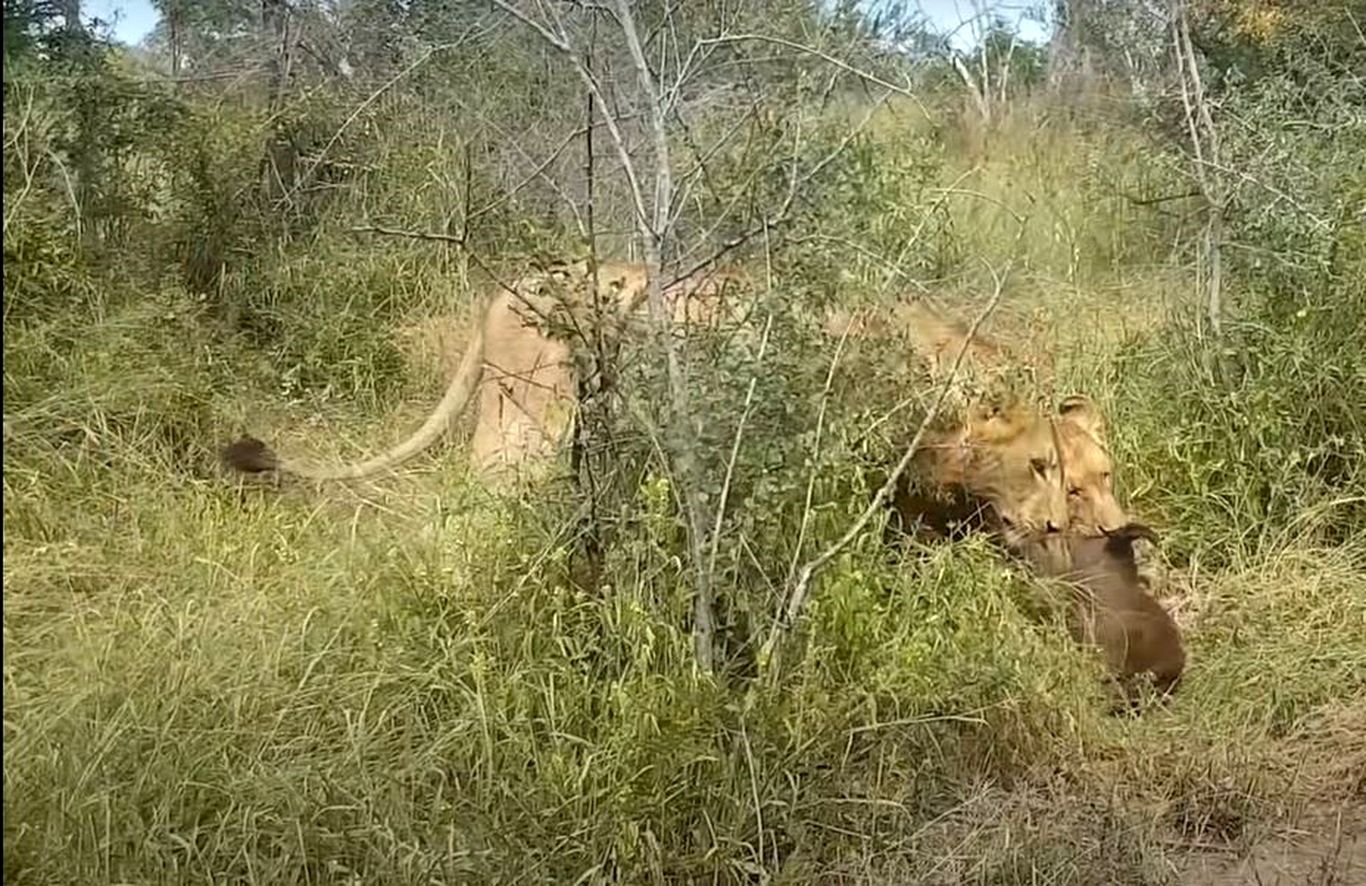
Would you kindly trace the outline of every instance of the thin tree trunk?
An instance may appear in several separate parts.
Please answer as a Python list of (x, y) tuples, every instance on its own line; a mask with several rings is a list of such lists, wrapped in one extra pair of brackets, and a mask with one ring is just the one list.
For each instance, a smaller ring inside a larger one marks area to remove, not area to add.
[(62, 0), (61, 7), (64, 24), (64, 29), (69, 36), (76, 38), (83, 38), (86, 33), (81, 18), (81, 0)]
[(1212, 204), (1205, 234), (1205, 257), (1207, 265), (1206, 290), (1206, 314), (1212, 332), (1216, 339), (1222, 338), (1223, 328), (1222, 267), (1221, 246), (1223, 231), (1222, 208)]
[(1075, 16), (1069, 0), (1058, 0), (1053, 4), (1054, 16), (1054, 30), (1049, 46), (1048, 71), (1047, 77), (1050, 88), (1056, 91), (1060, 89), (1066, 79), (1075, 73), (1077, 66), (1077, 38), (1075, 24)]
[(642, 97), (648, 104), (648, 125), (654, 152), (655, 172), (653, 205), (647, 200), (627, 140), (607, 107), (600, 85), (561, 33), (555, 32), (505, 0), (492, 0), (493, 4), (535, 30), (545, 41), (568, 56), (586, 87), (604, 109), (603, 122), (612, 137), (631, 196), (648, 274), (647, 303), (658, 351), (665, 363), (669, 404), (664, 440), (665, 452), (687, 521), (689, 553), (695, 577), (694, 606), (694, 635), (696, 656), (701, 670), (712, 671), (715, 660), (714, 595), (706, 560), (707, 509), (697, 466), (697, 443), (685, 377), (672, 332), (671, 314), (664, 300), (662, 270), (672, 219), (673, 189), (664, 99), (657, 89), (634, 23), (630, 0), (617, 0), (615, 20), (621, 28), (637, 72)]
[(173, 79), (179, 78), (181, 67), (181, 8), (177, 5), (167, 9), (167, 20), (171, 75)]
[[(585, 227), (590, 315), (585, 339), (579, 345), (589, 353), (588, 359), (578, 361), (577, 397), (578, 407), (571, 453), (571, 469), (587, 507), (581, 545), (588, 576), (580, 583), (588, 591), (595, 591), (600, 584), (604, 554), (603, 529), (599, 506), (600, 493), (594, 454), (607, 441), (594, 439), (604, 436), (607, 429), (606, 398), (612, 371), (603, 333), (604, 314), (598, 275), (598, 258), (596, 246), (594, 125), (597, 114), (595, 95), (588, 90), (586, 100), (585, 143)], [(584, 67), (592, 74), (593, 56), (597, 48), (595, 16), (589, 46), (584, 55)]]
[(1204, 237), (1203, 257), (1205, 264), (1205, 313), (1212, 334), (1216, 340), (1222, 336), (1223, 316), (1221, 245), (1223, 233), (1224, 194), (1218, 171), (1220, 167), (1220, 148), (1218, 130), (1213, 121), (1190, 34), (1184, 0), (1172, 0), (1171, 8), (1173, 35), (1183, 106), (1194, 158), (1196, 179), (1206, 206), (1207, 220)]
[(705, 554), (709, 522), (697, 464), (697, 442), (685, 374), (674, 341), (670, 312), (663, 297), (663, 262), (666, 239), (671, 223), (673, 189), (664, 100), (657, 91), (638, 36), (628, 0), (617, 0), (618, 17), (639, 77), (642, 94), (649, 103), (649, 122), (656, 168), (653, 219), (641, 219), (648, 279), (648, 306), (658, 345), (666, 364), (670, 401), (670, 412), (665, 436), (689, 527), (688, 538), (695, 579), (694, 598), (694, 646), (699, 667), (709, 673), (715, 666), (715, 596)]

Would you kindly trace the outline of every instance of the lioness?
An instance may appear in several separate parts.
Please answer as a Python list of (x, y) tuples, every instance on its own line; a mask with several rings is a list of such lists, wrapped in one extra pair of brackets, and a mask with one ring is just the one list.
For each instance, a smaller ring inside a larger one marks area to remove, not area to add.
[(1138, 573), (1132, 544), (1141, 538), (1157, 544), (1155, 532), (1141, 524), (1131, 523), (1099, 536), (1069, 535), (1065, 541), (1070, 565), (1060, 570), (1053, 552), (1032, 544), (1026, 548), (1033, 563), (1046, 575), (1058, 577), (1072, 586), (1075, 592), (1070, 628), (1077, 641), (1100, 647), (1126, 703), (1131, 707), (1137, 699), (1134, 677), (1145, 672), (1151, 674), (1156, 687), (1164, 696), (1174, 692), (1184, 671), (1186, 657), (1178, 628), (1166, 610), (1146, 591)]
[[(1094, 535), (1106, 530), (1115, 530), (1128, 523), (1128, 517), (1114, 496), (1112, 461), (1108, 453), (1103, 417), (1089, 397), (1071, 394), (1059, 403), (1055, 423), (1069, 506), (1069, 531)], [(927, 305), (915, 303), (897, 308), (896, 316), (900, 326), (908, 331), (913, 349), (925, 363), (932, 378), (943, 381), (952, 367), (954, 357), (967, 338), (967, 327)], [(1003, 379), (1014, 365), (1023, 362), (998, 343), (979, 335), (968, 342), (965, 362), (968, 372), (977, 374), (976, 385), (990, 385)], [(1036, 381), (1046, 381), (1052, 370), (1046, 360), (1037, 360), (1023, 369)]]
[[(987, 404), (970, 410), (962, 427), (929, 435), (914, 457), (913, 468), (920, 490), (913, 490), (911, 481), (901, 485), (892, 503), (906, 526), (917, 523), (942, 532), (946, 518), (964, 520), (970, 529), (982, 525), (997, 531), (1008, 548), (1015, 549), (1034, 542), (1048, 549), (1056, 546), (1043, 540), (1067, 529), (1068, 513), (1059, 451), (1049, 420), (1024, 404), (1005, 408)], [(948, 510), (939, 510), (948, 498)]]
[[(265, 443), (248, 435), (224, 447), (220, 455), (227, 466), (242, 473), (270, 473), (318, 481), (363, 479), (387, 472), (430, 447), (457, 421), (478, 388), (479, 414), (470, 445), (472, 466), (486, 476), (498, 468), (515, 466), (549, 455), (563, 438), (573, 418), (575, 376), (565, 335), (548, 333), (546, 326), (578, 330), (592, 315), (588, 263), (583, 261), (559, 265), (525, 277), (495, 294), (484, 311), (473, 321), (464, 355), (441, 401), (416, 432), (397, 446), (356, 464), (318, 465), (280, 459)], [(602, 261), (597, 268), (598, 292), (604, 317), (596, 325), (608, 335), (618, 335), (645, 300), (648, 279), (645, 265)], [(721, 286), (740, 275), (728, 269), (668, 287), (664, 292), (677, 320), (715, 320)]]
[[(1025, 357), (980, 330), (968, 339), (969, 326), (922, 299), (881, 308), (867, 308), (854, 313), (839, 309), (827, 311), (822, 328), (826, 334), (834, 337), (847, 336), (864, 339), (899, 339), (908, 346), (908, 355), (921, 365), (931, 379), (937, 383), (954, 382), (949, 395), (961, 406), (988, 391), (998, 395), (1006, 388), (1040, 387), (1052, 382), (1052, 367), (1047, 355), (1030, 349)], [(948, 378), (961, 349), (963, 356), (958, 373), (953, 379)]]
[[(983, 390), (993, 390), (995, 396), (1014, 395), (1007, 389), (1021, 382), (1036, 385), (1051, 378), (1051, 365), (1044, 355), (1026, 361), (997, 342), (979, 333), (968, 340), (968, 326), (923, 301), (898, 305), (885, 316), (850, 320), (838, 316), (827, 323), (827, 332), (849, 330), (851, 334), (882, 336), (894, 333), (902, 335), (933, 381), (946, 384), (958, 350), (966, 348), (954, 390), (960, 400), (980, 395)], [(1112, 461), (1107, 450), (1104, 422), (1094, 403), (1083, 395), (1072, 395), (1062, 400), (1053, 421), (1067, 499), (1069, 531), (1093, 534), (1125, 525), (1129, 519), (1114, 496)], [(973, 527), (971, 516), (981, 503), (960, 497), (952, 509), (939, 513)]]

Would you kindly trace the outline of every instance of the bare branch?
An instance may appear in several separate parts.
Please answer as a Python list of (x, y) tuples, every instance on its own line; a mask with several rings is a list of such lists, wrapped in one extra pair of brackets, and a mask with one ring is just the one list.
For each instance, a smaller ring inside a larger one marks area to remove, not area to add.
[(663, 296), (663, 260), (665, 240), (671, 227), (672, 179), (664, 102), (657, 89), (638, 36), (628, 0), (617, 0), (617, 16), (636, 69), (641, 93), (649, 103), (649, 118), (655, 164), (654, 214), (648, 225), (642, 212), (641, 219), (648, 278), (648, 299), (652, 323), (666, 366), (671, 404), (666, 444), (678, 476), (689, 527), (689, 541), (695, 574), (694, 603), (694, 630), (695, 652), (700, 669), (710, 672), (714, 664), (715, 605), (714, 590), (704, 548), (708, 524), (705, 499), (702, 495), (696, 469), (697, 450), (686, 381), (671, 331), (671, 316)]
[(771, 233), (780, 230), (787, 221), (803, 185), (811, 181), (842, 154), (870, 123), (877, 110), (884, 104), (887, 98), (885, 94), (871, 106), (857, 126), (851, 130), (825, 155), (800, 177), (794, 165), (789, 181), (788, 191), (776, 214), (764, 218), (761, 223), (725, 241), (707, 257), (692, 264), (687, 271), (680, 273), (669, 285), (685, 280), (720, 261), (727, 254), (743, 246), (761, 233)]
[(623, 173), (627, 178), (630, 192), (639, 223), (646, 226), (650, 225), (650, 215), (647, 211), (643, 194), (625, 137), (617, 123), (617, 118), (607, 110), (612, 106), (606, 99), (600, 84), (594, 74), (584, 66), (579, 56), (566, 38), (555, 34), (541, 23), (531, 18), (504, 0), (491, 0), (495, 5), (537, 32), (549, 45), (566, 55), (577, 74), (603, 110), (603, 122), (607, 127), (618, 154)]
[(492, 27), (476, 33), (476, 28), (472, 25), (459, 39), (453, 42), (432, 47), (421, 56), (376, 89), (351, 112), (324, 145), (312, 162), (302, 173), (290, 189), (279, 198), (283, 202), (288, 201), (307, 184), (311, 183), (331, 149), (362, 112), (395, 85), (411, 75), (438, 54), (458, 48), (476, 37), (488, 32)]
[(775, 36), (753, 33), (732, 35), (723, 35), (712, 38), (705, 38), (699, 42), (705, 45), (746, 42), (758, 42), (781, 46), (816, 57), (837, 68), (860, 79), (878, 86), (912, 101), (927, 119), (932, 119), (930, 113), (916, 94), (907, 88), (890, 82), (870, 72), (860, 69), (837, 57), (816, 48)]
[(670, 410), (664, 443), (668, 465), (675, 475), (689, 530), (687, 534), (695, 578), (694, 601), (694, 638), (698, 666), (708, 672), (714, 665), (714, 603), (712, 585), (706, 559), (705, 540), (709, 524), (696, 470), (697, 449), (683, 368), (671, 330), (671, 314), (665, 302), (663, 274), (664, 248), (672, 223), (673, 182), (668, 140), (666, 103), (654, 81), (628, 0), (617, 0), (613, 19), (620, 28), (636, 71), (641, 98), (647, 103), (648, 128), (654, 155), (653, 201), (647, 206), (644, 190), (627, 142), (597, 77), (576, 51), (562, 29), (557, 33), (504, 0), (491, 1), (537, 33), (549, 45), (563, 53), (601, 109), (603, 122), (608, 128), (630, 191), (643, 248), (647, 275), (647, 302), (653, 331), (666, 369)]
[(466, 247), (466, 240), (464, 236), (458, 236), (437, 232), (405, 230), (370, 224), (352, 226), (350, 230), (355, 233), (373, 233), (410, 239), (450, 243), (462, 247)]
[(985, 81), (980, 85), (974, 80), (960, 56), (954, 53), (951, 57), (952, 65), (967, 89), (977, 108), (981, 119), (985, 122), (989, 122), (991, 118), (989, 100), (987, 91), (989, 87)]
[[(818, 411), (815, 432), (812, 444), (812, 470), (809, 476), (805, 496), (802, 519), (793, 553), (793, 557), (787, 578), (788, 584), (792, 583), (799, 567), (802, 548), (809, 523), (819, 460), (819, 456), (830, 392), (833, 385), (835, 373), (845, 346), (854, 326), (853, 321), (844, 328), (831, 360), (821, 394), (820, 405)], [(857, 319), (857, 312), (852, 319)]]

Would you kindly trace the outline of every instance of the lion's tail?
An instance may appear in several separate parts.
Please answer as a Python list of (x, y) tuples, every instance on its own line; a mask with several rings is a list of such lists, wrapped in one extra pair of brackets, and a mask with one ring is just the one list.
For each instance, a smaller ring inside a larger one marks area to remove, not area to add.
[(221, 459), (229, 467), (242, 473), (279, 472), (318, 481), (351, 480), (367, 478), (398, 466), (428, 448), (447, 431), (468, 405), (481, 379), (484, 359), (484, 322), (476, 320), (470, 342), (460, 365), (442, 399), (420, 428), (407, 439), (395, 447), (362, 462), (346, 465), (315, 465), (287, 462), (280, 459), (264, 442), (248, 436), (225, 446), (221, 452)]

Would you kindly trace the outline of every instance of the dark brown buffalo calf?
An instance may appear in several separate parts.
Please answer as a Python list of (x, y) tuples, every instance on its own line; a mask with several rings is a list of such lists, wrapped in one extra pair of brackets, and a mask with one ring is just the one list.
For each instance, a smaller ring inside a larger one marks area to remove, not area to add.
[(1073, 536), (1068, 539), (1070, 569), (1062, 569), (1042, 551), (1029, 551), (1031, 560), (1040, 572), (1069, 582), (1076, 590), (1070, 627), (1076, 640), (1099, 647), (1130, 706), (1136, 701), (1134, 678), (1142, 673), (1151, 673), (1155, 686), (1165, 697), (1176, 689), (1184, 670), (1186, 658), (1178, 628), (1164, 608), (1147, 592), (1137, 570), (1133, 545), (1138, 538), (1158, 542), (1154, 531), (1141, 524), (1133, 523), (1099, 536)]

